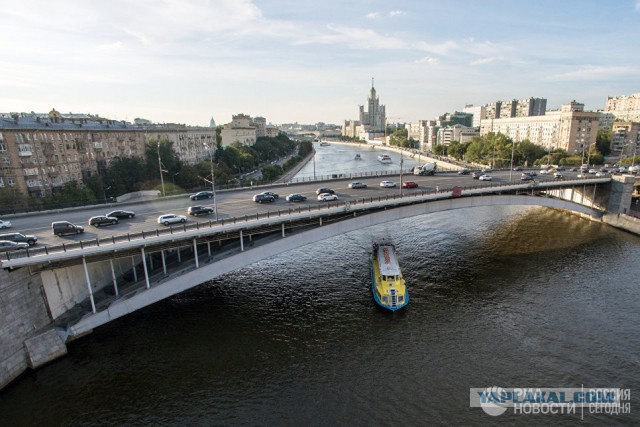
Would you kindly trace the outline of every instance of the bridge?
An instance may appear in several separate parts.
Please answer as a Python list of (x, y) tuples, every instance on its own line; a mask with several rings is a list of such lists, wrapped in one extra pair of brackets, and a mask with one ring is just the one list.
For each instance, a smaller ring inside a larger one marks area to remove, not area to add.
[(325, 239), (378, 224), (425, 214), (455, 209), (504, 205), (543, 206), (572, 211), (580, 215), (598, 219), (606, 212), (625, 212), (629, 207), (634, 178), (610, 177), (527, 183), (504, 183), (488, 186), (457, 186), (439, 191), (425, 191), (408, 194), (373, 197), (284, 210), (271, 211), (213, 222), (192, 224), (50, 246), (4, 255), (1, 260), (1, 279), (17, 289), (26, 286), (35, 288), (24, 301), (24, 307), (37, 305), (38, 309), (33, 318), (10, 333), (3, 329), (0, 334), (14, 341), (13, 352), (0, 355), (0, 375), (11, 378), (19, 367), (25, 364), (34, 368), (65, 353), (67, 341), (77, 338), (108, 322), (217, 277), (277, 254)]

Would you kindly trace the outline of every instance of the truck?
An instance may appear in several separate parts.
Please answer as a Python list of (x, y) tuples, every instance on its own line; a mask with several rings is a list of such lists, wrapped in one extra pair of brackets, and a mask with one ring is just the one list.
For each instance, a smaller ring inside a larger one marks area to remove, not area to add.
[(436, 167), (436, 162), (430, 162), (423, 165), (421, 165), (415, 166), (413, 171), (414, 175), (429, 176), (433, 175), (436, 171), (437, 165)]

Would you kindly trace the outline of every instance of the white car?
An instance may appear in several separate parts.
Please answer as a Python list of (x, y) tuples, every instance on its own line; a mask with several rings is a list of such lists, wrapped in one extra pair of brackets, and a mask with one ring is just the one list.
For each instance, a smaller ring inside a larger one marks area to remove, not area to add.
[(547, 169), (541, 169), (539, 172), (540, 175), (545, 175), (550, 174), (550, 171)]
[(492, 181), (492, 176), (487, 174), (486, 174), (479, 176), (479, 180), (486, 181)]
[(576, 178), (586, 178), (587, 176), (587, 175), (583, 173), (578, 173), (580, 174), (577, 174)]
[(590, 174), (596, 174), (598, 171), (595, 169), (589, 169), (588, 172)]
[(12, 227), (12, 225), (10, 221), (6, 221), (0, 220), (0, 229), (4, 229)]
[(380, 187), (388, 188), (392, 188), (396, 187), (396, 183), (392, 181), (386, 181), (386, 180), (380, 182)]
[(598, 172), (594, 175), (597, 177), (607, 177), (608, 175), (608, 173), (604, 172)]
[(2, 240), (0, 240), (0, 252), (4, 252), (23, 249), (27, 249), (29, 247), (28, 243), (22, 242), (17, 242)]
[(363, 183), (359, 182), (353, 182), (349, 184), (348, 187), (354, 189), (367, 188), (367, 185)]
[(173, 214), (166, 214), (158, 217), (157, 222), (159, 224), (163, 224), (166, 226), (177, 223), (185, 223), (187, 219), (186, 216)]
[(322, 193), (316, 197), (320, 201), (334, 201), (338, 200), (338, 199), (337, 195), (328, 193)]

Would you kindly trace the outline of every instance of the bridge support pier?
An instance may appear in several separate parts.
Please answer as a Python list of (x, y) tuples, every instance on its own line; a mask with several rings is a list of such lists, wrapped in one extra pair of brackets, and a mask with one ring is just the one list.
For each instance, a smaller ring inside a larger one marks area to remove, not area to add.
[(146, 262), (146, 258), (144, 248), (143, 246), (141, 249), (142, 260), (144, 273), (145, 276), (146, 286), (147, 289), (150, 289), (150, 283), (147, 266)]
[(199, 261), (197, 247), (197, 243), (195, 237), (193, 240), (194, 256), (195, 260), (195, 264), (196, 268), (199, 268)]
[(179, 246), (177, 249), (178, 261), (178, 263), (181, 264), (181, 249)]
[(83, 255), (82, 259), (85, 276), (86, 281), (89, 293), (90, 301), (92, 309), (92, 311), (95, 315), (96, 311), (96, 308), (91, 284), (88, 270), (86, 262), (86, 259)]
[(137, 282), (138, 280), (137, 271), (135, 262), (135, 258), (133, 255), (131, 258), (133, 274), (134, 276), (134, 282)]
[(209, 242), (207, 242), (208, 256), (211, 257), (211, 243)]
[(286, 238), (285, 233), (285, 227), (284, 222), (281, 226), (282, 234), (283, 239), (285, 236)]
[(161, 256), (163, 268), (163, 272), (166, 277), (167, 274), (167, 270), (166, 266), (165, 253), (163, 248), (161, 251)]
[(117, 297), (119, 296), (119, 292), (117, 284), (117, 281), (113, 264), (113, 259), (110, 259), (110, 265), (113, 283), (114, 287), (115, 295)]
[(244, 252), (244, 247), (243, 236), (243, 232), (244, 231), (240, 230), (240, 242), (241, 252)]

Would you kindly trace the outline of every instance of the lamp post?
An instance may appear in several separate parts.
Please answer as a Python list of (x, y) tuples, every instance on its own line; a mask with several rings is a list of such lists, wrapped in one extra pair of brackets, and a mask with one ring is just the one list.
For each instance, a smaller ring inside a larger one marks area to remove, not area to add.
[(403, 197), (403, 153), (401, 150), (400, 155), (401, 153), (400, 164), (400, 197)]
[(165, 190), (163, 176), (163, 172), (160, 154), (160, 142), (158, 139), (157, 145), (157, 149), (159, 166), (161, 183), (162, 188), (162, 192), (163, 198), (165, 195)]
[(211, 167), (211, 181), (213, 197), (214, 205), (214, 216), (216, 223), (218, 220), (217, 203), (217, 199), (215, 189), (215, 176), (214, 172), (213, 153), (213, 144), (209, 145), (205, 143), (204, 146), (209, 150)]
[(111, 186), (109, 186), (103, 189), (103, 194), (105, 202), (105, 204), (107, 204), (107, 200), (106, 191), (110, 190), (111, 188)]
[(173, 174), (172, 177), (172, 182), (175, 187), (175, 177), (181, 172), (177, 172)]
[(512, 150), (511, 154), (510, 173), (510, 182), (512, 181), (512, 177), (513, 167), (514, 157), (515, 141), (512, 141)]

